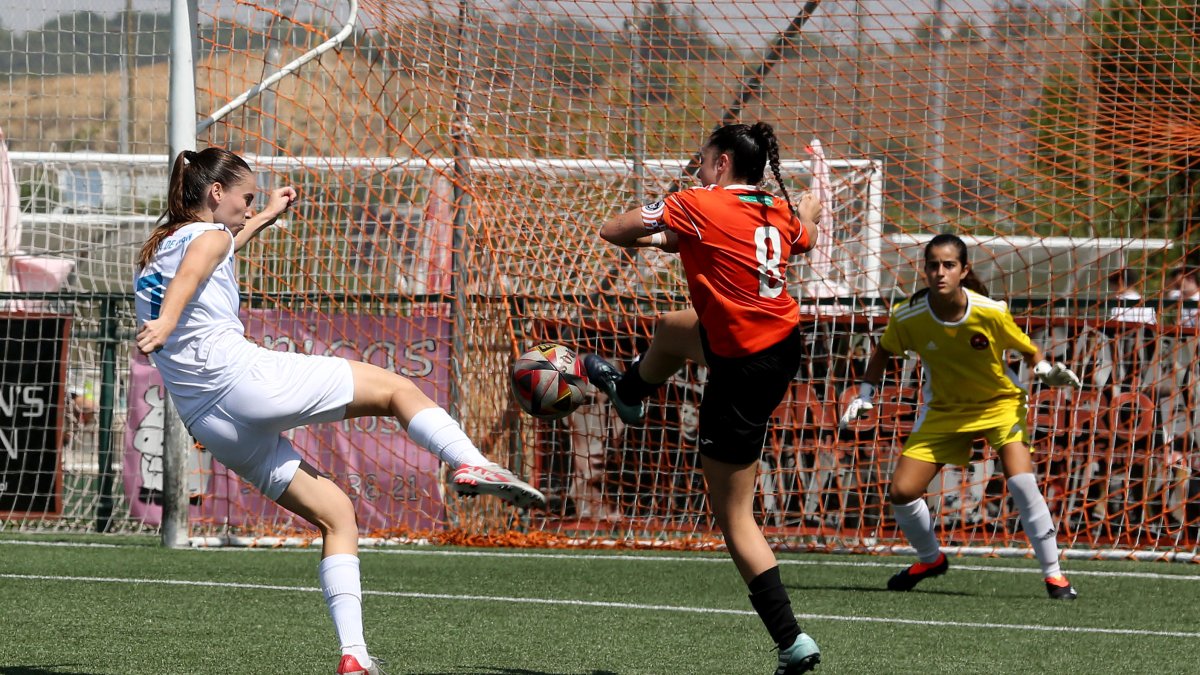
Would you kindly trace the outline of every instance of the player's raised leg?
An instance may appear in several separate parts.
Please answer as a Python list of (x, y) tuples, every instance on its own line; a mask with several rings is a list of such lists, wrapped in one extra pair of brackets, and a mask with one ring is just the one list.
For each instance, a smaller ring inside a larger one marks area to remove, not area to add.
[(689, 361), (704, 365), (705, 359), (699, 332), (699, 321), (695, 308), (662, 314), (656, 321), (655, 332), (647, 351), (636, 359), (624, 373), (600, 356), (594, 354), (584, 355), (584, 362), (590, 381), (606, 394), (622, 420), (629, 424), (639, 423), (644, 416), (644, 399), (654, 392)]
[(396, 417), (414, 442), (453, 468), (452, 488), (462, 495), (488, 494), (496, 496), (519, 507), (546, 508), (544, 495), (504, 467), (487, 459), (465, 433), (457, 421), (420, 390), (412, 380), (373, 365), (360, 362), (350, 362), (354, 377), (354, 400), (347, 406), (346, 417), (389, 415)]

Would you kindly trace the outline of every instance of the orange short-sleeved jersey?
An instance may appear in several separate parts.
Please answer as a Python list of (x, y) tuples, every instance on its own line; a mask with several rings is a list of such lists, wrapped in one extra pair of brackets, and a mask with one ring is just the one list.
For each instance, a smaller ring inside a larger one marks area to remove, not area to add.
[(670, 229), (679, 235), (679, 250), (689, 287), (689, 293), (714, 354), (733, 358), (757, 352), (783, 340), (798, 325), (799, 313), (797, 301), (786, 292), (787, 258), (812, 248), (804, 228), (792, 215), (786, 200), (749, 185), (709, 186), (685, 190), (642, 208), (642, 218), (649, 232)]

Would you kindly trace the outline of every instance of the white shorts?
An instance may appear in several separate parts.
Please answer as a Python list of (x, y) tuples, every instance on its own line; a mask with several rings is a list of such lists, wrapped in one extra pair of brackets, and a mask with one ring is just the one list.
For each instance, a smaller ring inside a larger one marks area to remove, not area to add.
[(342, 358), (264, 350), (234, 387), (192, 422), (188, 430), (220, 463), (252, 484), (270, 499), (276, 500), (287, 489), (302, 459), (282, 432), (299, 426), (342, 420), (347, 406), (353, 400), (354, 382), (349, 362)]

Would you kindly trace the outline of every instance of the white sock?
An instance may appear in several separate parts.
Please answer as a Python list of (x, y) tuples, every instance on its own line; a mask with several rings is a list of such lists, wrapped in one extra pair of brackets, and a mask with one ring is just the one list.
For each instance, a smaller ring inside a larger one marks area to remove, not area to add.
[(899, 527), (916, 550), (919, 561), (925, 563), (931, 563), (937, 560), (940, 553), (938, 541), (933, 529), (933, 523), (925, 499), (922, 497), (906, 504), (893, 504), (893, 513)]
[(363, 629), (360, 572), (360, 565), (358, 556), (347, 554), (336, 554), (323, 559), (318, 566), (319, 583), (326, 601), (343, 654), (353, 654), (365, 668), (371, 663), (367, 652)]
[(1043, 576), (1048, 577), (1060, 574), (1059, 552), (1053, 520), (1043, 496), (1032, 473), (1022, 473), (1010, 477), (1006, 483), (1018, 510), (1022, 527), (1042, 568)]
[(435, 407), (422, 410), (412, 417), (407, 430), (408, 435), (419, 446), (433, 453), (442, 461), (456, 469), (464, 465), (478, 466), (490, 463), (479, 451), (474, 444), (466, 435), (459, 424), (443, 408)]

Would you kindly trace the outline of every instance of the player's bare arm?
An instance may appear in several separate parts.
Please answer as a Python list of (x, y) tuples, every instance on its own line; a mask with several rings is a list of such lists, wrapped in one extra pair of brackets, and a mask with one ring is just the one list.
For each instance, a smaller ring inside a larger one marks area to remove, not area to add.
[(206, 231), (188, 244), (187, 251), (176, 275), (167, 286), (158, 318), (145, 322), (138, 331), (136, 341), (139, 350), (144, 354), (150, 354), (162, 347), (173, 332), (184, 309), (202, 283), (207, 280), (229, 251), (229, 236), (224, 231)]
[(1032, 369), (1039, 363), (1045, 359), (1045, 355), (1041, 349), (1035, 346), (1033, 353), (1022, 353), (1022, 358), (1027, 366)]
[(616, 216), (605, 223), (601, 228), (599, 234), (602, 239), (617, 246), (630, 247), (636, 246), (639, 239), (643, 237), (648, 237), (653, 234), (648, 232), (639, 207)]
[(676, 253), (679, 249), (679, 239), (678, 234), (673, 231), (668, 230), (659, 232), (639, 237), (630, 247), (637, 248), (657, 248), (667, 252)]
[(613, 244), (628, 248), (657, 248), (669, 252), (678, 252), (678, 236), (675, 232), (668, 230), (649, 232), (642, 217), (640, 208), (634, 209), (615, 217), (604, 224), (600, 231), (600, 237)]
[(235, 235), (235, 250), (239, 251), (264, 230), (274, 224), (282, 213), (286, 211), (297, 198), (298, 194), (293, 186), (274, 189), (269, 196), (267, 205), (260, 212), (251, 214), (240, 231)]
[(845, 428), (854, 420), (866, 415), (874, 406), (874, 395), (882, 380), (888, 361), (894, 356), (891, 352), (881, 347), (876, 347), (869, 360), (865, 371), (859, 383), (859, 393), (848, 405), (840, 420), (840, 427)]
[(889, 351), (877, 345), (869, 360), (861, 381), (868, 383), (877, 388), (882, 380), (887, 364), (894, 355)]
[(807, 246), (803, 247), (793, 247), (793, 253), (802, 253), (811, 250), (815, 247), (819, 235), (818, 227), (822, 213), (822, 206), (818, 197), (815, 193), (808, 191), (802, 195), (797, 206), (797, 217), (804, 229)]

